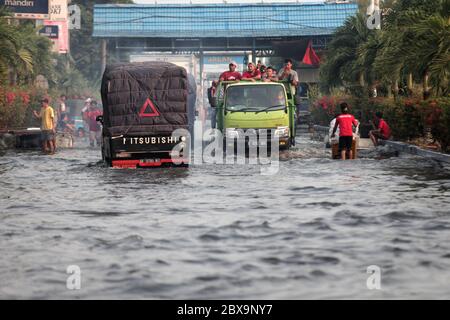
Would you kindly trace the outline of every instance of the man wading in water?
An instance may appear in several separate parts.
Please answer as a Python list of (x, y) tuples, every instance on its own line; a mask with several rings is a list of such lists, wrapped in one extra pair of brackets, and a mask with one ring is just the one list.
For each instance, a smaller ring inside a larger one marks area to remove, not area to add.
[(340, 134), (339, 141), (339, 149), (341, 153), (341, 159), (346, 161), (346, 152), (349, 151), (349, 159), (353, 159), (352, 145), (353, 141), (353, 125), (358, 127), (358, 123), (354, 116), (348, 113), (348, 104), (344, 102), (340, 105), (342, 112), (342, 114), (336, 117), (336, 121), (335, 125), (333, 129), (332, 138), (333, 138), (339, 125)]
[(42, 148), (44, 153), (55, 154), (56, 148), (55, 137), (56, 129), (55, 120), (55, 116), (53, 108), (48, 105), (49, 99), (45, 98), (41, 100), (41, 109), (39, 114), (34, 109), (33, 112), (34, 116), (43, 120), (41, 121), (42, 141)]

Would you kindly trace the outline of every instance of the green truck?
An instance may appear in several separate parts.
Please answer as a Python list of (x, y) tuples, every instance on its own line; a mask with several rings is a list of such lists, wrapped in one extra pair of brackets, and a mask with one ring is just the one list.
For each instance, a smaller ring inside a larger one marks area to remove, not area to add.
[(257, 81), (253, 82), (243, 81), (237, 82), (233, 81), (231, 82), (223, 81), (218, 84), (215, 95), (211, 102), (211, 106), (216, 108), (216, 117), (217, 129), (221, 131), (228, 144), (231, 139), (246, 139), (242, 134), (250, 131), (255, 132), (258, 136), (258, 146), (265, 145), (269, 140), (263, 141), (259, 136), (259, 132), (269, 133), (267, 137), (278, 139), (280, 149), (287, 149), (295, 145), (296, 127), (296, 105), (295, 88), (290, 85), (287, 81), (267, 82)]

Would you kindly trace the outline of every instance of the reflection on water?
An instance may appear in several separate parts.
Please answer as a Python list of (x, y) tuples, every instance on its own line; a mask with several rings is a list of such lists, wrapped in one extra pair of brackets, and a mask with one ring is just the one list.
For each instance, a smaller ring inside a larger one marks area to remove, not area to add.
[[(232, 298), (278, 299), (323, 298), (450, 298), (450, 222), (449, 209), (450, 169), (430, 160), (404, 156), (378, 160), (369, 157), (351, 162), (332, 161), (322, 145), (300, 138), (296, 150), (281, 154), (280, 170), (276, 176), (262, 176), (257, 166), (208, 165), (179, 168), (139, 170), (105, 168), (99, 161), (100, 150), (81, 147), (71, 150), (62, 150), (54, 156), (43, 156), (36, 152), (8, 152), (0, 158), (0, 298)], [(77, 264), (82, 270), (82, 288), (78, 291), (66, 290), (66, 267)], [(366, 268), (377, 264), (382, 270), (382, 291), (368, 290)]]

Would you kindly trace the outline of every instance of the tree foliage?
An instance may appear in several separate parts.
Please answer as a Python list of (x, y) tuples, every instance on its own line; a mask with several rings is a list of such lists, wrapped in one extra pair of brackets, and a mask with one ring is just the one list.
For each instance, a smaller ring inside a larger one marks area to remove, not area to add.
[(48, 39), (38, 35), (36, 29), (32, 24), (25, 22), (20, 23), (9, 18), (11, 13), (4, 7), (0, 7), (0, 85), (8, 84), (11, 80), (20, 84), (30, 84), (38, 73), (47, 76), (51, 76), (52, 70), (52, 61), (53, 55), (51, 51), (52, 42)]
[(92, 37), (93, 29), (93, 10), (94, 4), (120, 3), (125, 4), (134, 2), (131, 0), (83, 0), (72, 0), (71, 4), (77, 4), (81, 10), (81, 30), (71, 30), (71, 56), (76, 67), (84, 77), (93, 83), (98, 83), (98, 81), (101, 77), (101, 48), (99, 39)]
[(367, 86), (375, 83), (396, 84), (406, 82), (408, 77), (412, 76), (416, 82), (422, 82), (427, 75), (436, 95), (445, 95), (449, 93), (450, 51), (450, 0), (396, 0), (398, 1), (384, 1), (382, 26), (382, 30), (369, 30), (365, 24), (365, 13), (360, 12), (355, 16), (349, 18), (342, 27), (337, 30), (327, 52), (327, 60), (321, 68), (321, 76), (323, 83), (330, 87), (358, 85), (362, 84)]

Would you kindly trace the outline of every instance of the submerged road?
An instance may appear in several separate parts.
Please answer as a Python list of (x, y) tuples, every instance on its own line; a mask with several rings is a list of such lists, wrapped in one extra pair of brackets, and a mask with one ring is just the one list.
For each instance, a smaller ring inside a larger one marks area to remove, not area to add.
[[(450, 298), (450, 169), (432, 161), (406, 155), (382, 160), (362, 159), (350, 162), (332, 161), (322, 144), (300, 136), (296, 150), (284, 154), (277, 176), (265, 176), (254, 166), (206, 165), (183, 168), (138, 170), (108, 169), (99, 164), (100, 151), (79, 145), (73, 150), (60, 150), (55, 156), (44, 156), (36, 152), (8, 152), (0, 157), (0, 298), (54, 298), (245, 299), (306, 299)], [(81, 271), (81, 290), (66, 289), (67, 266), (77, 265)], [(367, 286), (367, 267), (379, 266), (381, 290), (369, 290)]]

